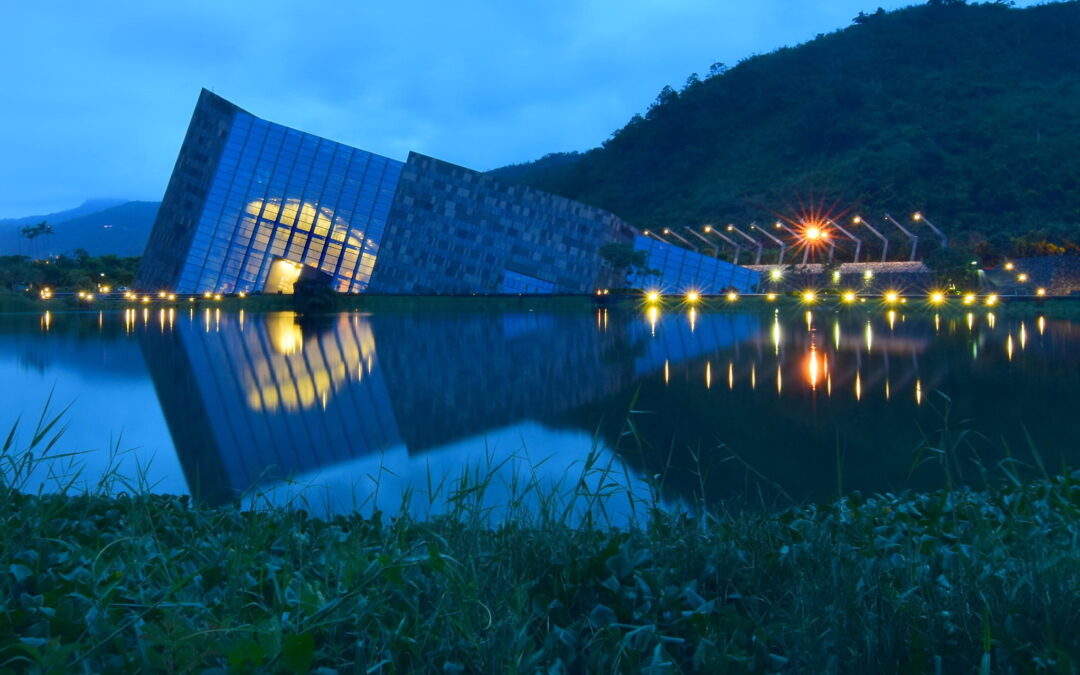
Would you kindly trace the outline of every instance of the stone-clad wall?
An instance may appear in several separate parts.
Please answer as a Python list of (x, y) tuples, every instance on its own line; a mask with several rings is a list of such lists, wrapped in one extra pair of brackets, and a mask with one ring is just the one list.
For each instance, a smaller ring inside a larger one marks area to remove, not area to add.
[(621, 285), (614, 282), (612, 270), (598, 253), (605, 242), (632, 242), (633, 232), (628, 224), (606, 211), (527, 187), (504, 184), (484, 174), (416, 153), (410, 153), (396, 192), (369, 291), (387, 293), (504, 293), (507, 273), (515, 279), (530, 278), (555, 293), (588, 293), (597, 288)]
[(1031, 288), (1044, 287), (1049, 295), (1065, 295), (1080, 294), (1080, 256), (1041, 256), (1043, 257), (1022, 258), (1013, 260), (1015, 273), (1025, 273), (1029, 275), (1029, 283), (1022, 285), (1017, 283), (1011, 291), (1021, 293), (1031, 293)]
[(227, 136), (235, 114), (239, 110), (236, 106), (204, 89), (201, 93), (171, 176), (143, 256), (135, 283), (136, 288), (146, 290), (171, 289), (175, 287), (186, 259)]

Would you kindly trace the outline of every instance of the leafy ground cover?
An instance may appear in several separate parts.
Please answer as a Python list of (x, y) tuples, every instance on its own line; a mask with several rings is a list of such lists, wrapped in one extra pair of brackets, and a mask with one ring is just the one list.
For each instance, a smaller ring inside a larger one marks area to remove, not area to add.
[(1007, 482), (988, 490), (953, 489), (927, 494), (849, 495), (830, 504), (798, 506), (777, 512), (674, 514), (650, 508), (637, 525), (615, 529), (592, 517), (571, 526), (557, 509), (530, 510), (493, 522), (478, 505), (482, 482), (458, 490), (452, 513), (426, 521), (380, 514), (314, 518), (300, 508), (204, 507), (185, 497), (144, 494), (24, 494), (8, 483), (0, 491), (0, 672), (642, 672), (1076, 672), (1080, 660), (1080, 473), (1030, 482)]

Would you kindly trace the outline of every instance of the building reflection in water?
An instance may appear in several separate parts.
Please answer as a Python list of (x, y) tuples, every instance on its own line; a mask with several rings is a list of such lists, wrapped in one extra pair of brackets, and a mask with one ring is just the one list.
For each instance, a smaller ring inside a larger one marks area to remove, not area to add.
[[(663, 449), (693, 429), (712, 443), (775, 448), (804, 445), (826, 419), (834, 439), (841, 435), (873, 448), (875, 434), (887, 433), (882, 405), (924, 407), (933, 391), (956, 387), (957, 364), (934, 354), (935, 341), (978, 344), (988, 339), (983, 332), (961, 332), (955, 322), (910, 321), (894, 311), (876, 320), (890, 328), (875, 334), (873, 320), (865, 322), (862, 340), (842, 337), (859, 334), (860, 320), (849, 323), (794, 316), (687, 312), (662, 314), (652, 306), (640, 314), (599, 310), (593, 315), (527, 313), (446, 315), (348, 313), (306, 318), (290, 312), (242, 316), (208, 309), (203, 313), (163, 314), (154, 326), (146, 312), (125, 311), (124, 332), (138, 332), (191, 491), (211, 501), (229, 500), (251, 487), (272, 486), (290, 478), (336, 467), (345, 473), (378, 470), (376, 458), (424, 456), (427, 462), (470, 444), (481, 454), (485, 438), (543, 428), (587, 452), (598, 433), (605, 447), (617, 447), (626, 414), (639, 393), (659, 412), (642, 426), (648, 444)], [(654, 457), (624, 455), (620, 458), (643, 475), (654, 475)], [(994, 336), (1005, 364), (1016, 362), (1011, 331)], [(726, 364), (727, 387), (713, 387), (713, 363)], [(775, 387), (756, 388), (758, 371), (775, 374)], [(835, 411), (798, 403), (808, 399), (834, 402)], [(1018, 354), (1033, 341), (1020, 326)], [(686, 412), (704, 405), (703, 416), (685, 422)], [(666, 399), (649, 391), (650, 381), (670, 393)], [(888, 423), (915, 426), (903, 413)], [(1037, 321), (1039, 338), (1049, 332), (1041, 319)], [(672, 493), (671, 499), (693, 499), (692, 495)]]

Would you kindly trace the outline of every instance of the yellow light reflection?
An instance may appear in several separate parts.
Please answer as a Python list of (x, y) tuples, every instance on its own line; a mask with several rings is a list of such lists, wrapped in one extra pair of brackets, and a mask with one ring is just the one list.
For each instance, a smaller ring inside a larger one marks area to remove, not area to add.
[(706, 384), (707, 389), (711, 389), (711, 362), (706, 362), (705, 378)]
[(1013, 356), (1014, 350), (1013, 336), (1010, 333), (1007, 337), (1006, 346), (1006, 350), (1009, 362), (1011, 361)]
[(870, 321), (867, 321), (865, 332), (865, 340), (868, 354), (872, 351), (873, 333), (872, 325)]
[(934, 319), (935, 333), (939, 333), (940, 331), (940, 317), (938, 314), (934, 314)]
[(752, 363), (751, 368), (750, 374), (750, 378), (751, 386), (752, 390), (756, 390), (756, 364)]
[(278, 353), (288, 356), (303, 351), (303, 334), (301, 328), (295, 322), (296, 314), (292, 312), (275, 312), (267, 315), (266, 323), (271, 344)]
[(987, 322), (988, 326), (992, 329), (995, 327), (996, 319), (995, 315), (992, 313), (987, 313)]
[(894, 310), (890, 310), (887, 314), (888, 323), (891, 331), (895, 328), (896, 313)]
[(51, 327), (51, 311), (45, 311), (42, 317), (41, 322), (41, 326), (44, 331), (48, 332)]
[(771, 333), (774, 346), (774, 354), (778, 355), (782, 336), (780, 324), (778, 316), (775, 315)]
[(696, 326), (697, 311), (694, 307), (689, 310), (689, 321), (690, 325), (691, 333), (695, 332)]
[(834, 338), (834, 345), (836, 349), (840, 349), (841, 337), (841, 330), (840, 325), (838, 320), (834, 324), (833, 336)]
[(820, 374), (819, 370), (820, 366), (817, 351), (812, 345), (807, 360), (807, 379), (813, 390), (816, 390)]
[(917, 405), (921, 405), (922, 399), (922, 393), (921, 380), (918, 379), (916, 380), (915, 395)]
[(659, 309), (655, 306), (648, 307), (647, 315), (650, 326), (651, 336), (655, 338), (656, 332), (656, 327), (659, 315)]
[(729, 390), (733, 390), (734, 384), (733, 363), (729, 361), (728, 368), (728, 378)]
[(669, 361), (665, 359), (664, 366), (664, 381), (665, 385), (669, 384), (670, 378), (670, 372)]
[(806, 325), (808, 330), (812, 329), (813, 319), (813, 315), (811, 311), (807, 311), (805, 314)]
[(966, 324), (970, 332), (973, 328), (974, 320), (974, 314), (969, 312), (966, 316)]
[(886, 379), (885, 384), (885, 396), (886, 400), (890, 400), (890, 383), (888, 379)]
[(777, 392), (779, 395), (782, 391), (782, 372), (780, 364), (778, 362), (777, 367), (776, 382)]
[(1044, 316), (1039, 316), (1037, 320), (1037, 325), (1038, 331), (1040, 335), (1044, 335), (1045, 331), (1046, 322)]
[(857, 372), (855, 380), (855, 393), (857, 401), (861, 400), (862, 387), (861, 386), (861, 376), (859, 372)]
[(1021, 350), (1024, 350), (1026, 347), (1027, 338), (1027, 334), (1025, 325), (1022, 321), (1019, 328), (1019, 339)]

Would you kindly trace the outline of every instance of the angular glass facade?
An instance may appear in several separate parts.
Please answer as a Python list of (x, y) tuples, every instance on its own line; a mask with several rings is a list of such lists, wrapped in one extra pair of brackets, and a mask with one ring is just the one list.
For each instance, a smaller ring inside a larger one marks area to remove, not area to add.
[(179, 293), (276, 291), (266, 286), (275, 262), (281, 259), (314, 267), (331, 276), (333, 288), (340, 292), (363, 292), (370, 279), (403, 163), (256, 118), (237, 109), (223, 147), (175, 289)]
[[(134, 287), (144, 292), (205, 293), (291, 293), (297, 280), (317, 285), (326, 280), (336, 292), (400, 294), (590, 294), (596, 289), (621, 286), (624, 278), (600, 252), (605, 245), (634, 243), (636, 230), (610, 212), (529, 187), (504, 183), (486, 174), (413, 152), (404, 163), (260, 119), (211, 92), (202, 90), (140, 265)], [(759, 273), (638, 236), (636, 247), (647, 249), (651, 267), (661, 270), (661, 285), (674, 291), (691, 286), (705, 292), (732, 287), (745, 291), (756, 283)], [(644, 278), (639, 284), (653, 286), (657, 279)]]
[(650, 275), (644, 274), (632, 277), (631, 282), (635, 288), (654, 289), (667, 293), (684, 293), (688, 291), (711, 294), (733, 290), (742, 293), (753, 292), (760, 282), (761, 273), (753, 270), (660, 241), (654, 237), (635, 235), (634, 250), (646, 252), (647, 258), (647, 267), (659, 274)]

